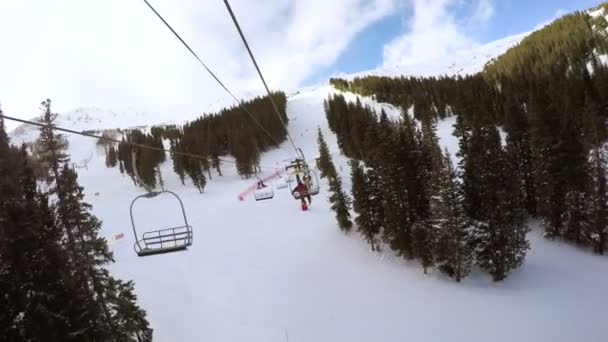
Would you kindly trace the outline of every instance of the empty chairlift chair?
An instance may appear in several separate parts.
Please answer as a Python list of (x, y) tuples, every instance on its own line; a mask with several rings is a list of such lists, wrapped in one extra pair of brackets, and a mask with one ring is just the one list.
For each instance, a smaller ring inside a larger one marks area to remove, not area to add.
[[(185, 209), (183, 203), (178, 195), (168, 190), (156, 191), (141, 195), (135, 198), (132, 202), (130, 208), (130, 213), (133, 230), (136, 241), (134, 248), (138, 256), (148, 256), (168, 253), (186, 250), (193, 243), (193, 233), (192, 228), (188, 223)], [(164, 194), (169, 194), (174, 196), (180, 204), (182, 220), (177, 226), (144, 232), (140, 237), (136, 228), (133, 212), (134, 203), (140, 199), (150, 199)]]
[(282, 176), (281, 176), (277, 179), (276, 184), (275, 184), (277, 189), (284, 189), (288, 187), (288, 185), (286, 179)]
[(271, 186), (260, 186), (260, 183), (258, 183), (258, 187), (254, 192), (254, 197), (256, 201), (268, 200), (273, 198), (274, 196), (274, 192)]

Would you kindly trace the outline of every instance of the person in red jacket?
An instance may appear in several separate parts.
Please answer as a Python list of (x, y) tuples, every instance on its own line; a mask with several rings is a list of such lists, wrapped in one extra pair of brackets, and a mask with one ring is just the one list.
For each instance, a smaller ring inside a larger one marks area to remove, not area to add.
[[(311, 197), (309, 193), (309, 189), (308, 186), (301, 181), (299, 175), (296, 175), (297, 186), (293, 189), (292, 194), (298, 193), (301, 201), (302, 203), (302, 210), (307, 210), (309, 205), (311, 204)], [(308, 199), (308, 204), (307, 206), (306, 199)]]

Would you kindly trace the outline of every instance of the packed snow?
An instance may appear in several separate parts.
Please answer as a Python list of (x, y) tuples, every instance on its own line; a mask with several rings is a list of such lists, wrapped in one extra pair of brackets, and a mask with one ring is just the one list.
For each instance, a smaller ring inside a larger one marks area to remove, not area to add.
[[(116, 262), (110, 268), (117, 277), (135, 280), (139, 302), (147, 312), (156, 341), (502, 341), (608, 342), (605, 324), (608, 313), (608, 259), (564, 244), (545, 240), (535, 221), (530, 223), (531, 248), (524, 265), (503, 282), (494, 283), (488, 275), (477, 271), (459, 284), (434, 271), (425, 276), (417, 262), (406, 262), (386, 250), (381, 253), (372, 252), (356, 231), (346, 234), (339, 231), (328, 202), (327, 184), (323, 180), (321, 194), (314, 198), (310, 211), (302, 212), (287, 190), (277, 190), (274, 199), (257, 203), (251, 197), (239, 202), (237, 195), (253, 183), (236, 175), (233, 165), (223, 164), (224, 177), (215, 175), (201, 195), (191, 184), (181, 185), (168, 161), (162, 168), (166, 188), (178, 193), (184, 202), (194, 233), (194, 244), (188, 251), (143, 258), (137, 257), (133, 249), (135, 239), (131, 230), (129, 208), (132, 199), (144, 192), (115, 169), (105, 168), (103, 152), (97, 148), (94, 140), (70, 135), (70, 151), (73, 162), (92, 157), (87, 169), (78, 169), (81, 185), (85, 187), (86, 199), (94, 206), (93, 213), (103, 221), (102, 233), (110, 239)], [(329, 131), (323, 110), (323, 100), (335, 90), (328, 87), (312, 88), (290, 97), (288, 102), (289, 132), (310, 161), (317, 156), (316, 134), (318, 126), (322, 129), (346, 188), (350, 188), (349, 169), (337, 146), (335, 135)], [(178, 204), (167, 197), (138, 201), (133, 210), (138, 233), (179, 225), (183, 222)], [(264, 154), (261, 162), (266, 176), (292, 156), (288, 143), (280, 148)], [(458, 142), (451, 134), (454, 118), (448, 118), (437, 126), (442, 146), (455, 155)], [(366, 98), (364, 102), (379, 108), (384, 106)], [(96, 120), (91, 113), (90, 128), (94, 127)]]

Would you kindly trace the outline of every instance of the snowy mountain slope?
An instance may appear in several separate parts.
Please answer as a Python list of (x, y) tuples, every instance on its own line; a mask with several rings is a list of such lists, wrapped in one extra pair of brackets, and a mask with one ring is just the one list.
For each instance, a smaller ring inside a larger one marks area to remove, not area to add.
[[(186, 252), (142, 258), (135, 256), (128, 209), (132, 199), (144, 191), (134, 187), (129, 177), (121, 177), (117, 169), (106, 169), (103, 154), (96, 152), (95, 141), (80, 136), (70, 136), (70, 152), (74, 161), (94, 155), (87, 170), (79, 169), (80, 183), (85, 187), (86, 198), (94, 207), (94, 212), (103, 222), (103, 233), (107, 236), (124, 233), (126, 237), (111, 244), (117, 262), (110, 267), (118, 277), (135, 280), (140, 303), (147, 311), (157, 341), (510, 341), (607, 341), (608, 337), (604, 322), (608, 312), (608, 260), (559, 243), (544, 240), (533, 221), (530, 236), (532, 247), (524, 265), (502, 283), (493, 283), (489, 277), (478, 272), (458, 284), (435, 272), (426, 277), (416, 262), (406, 262), (387, 251), (379, 254), (370, 251), (363, 239), (354, 231), (347, 236), (339, 231), (329, 208), (327, 187), (324, 181), (321, 194), (314, 198), (310, 212), (302, 212), (286, 190), (277, 191), (274, 200), (256, 203), (251, 197), (240, 203), (236, 195), (252, 183), (237, 176), (232, 165), (223, 165), (224, 177), (215, 176), (202, 195), (189, 184), (182, 186), (167, 162), (162, 166), (165, 185), (182, 197), (194, 230), (194, 245)], [(288, 100), (289, 132), (310, 161), (317, 156), (316, 135), (318, 126), (322, 129), (346, 187), (350, 188), (349, 169), (337, 146), (335, 135), (328, 130), (322, 102), (333, 91), (330, 87), (310, 88)], [(135, 205), (135, 218), (138, 228), (152, 230), (180, 224), (180, 216), (177, 204), (159, 197)], [(281, 148), (264, 154), (260, 164), (271, 167), (264, 172), (271, 173), (275, 165), (292, 155), (286, 142)], [(438, 129), (442, 145), (452, 151), (457, 150), (456, 141), (451, 135), (450, 122), (445, 120)], [(387, 107), (391, 116), (401, 115), (397, 109)], [(382, 105), (363, 99), (367, 103), (378, 108)]]
[(372, 70), (350, 74), (337, 74), (338, 77), (349, 79), (371, 75), (380, 76), (393, 76), (398, 77), (402, 75), (409, 76), (436, 76), (447, 75), (449, 76), (474, 74), (483, 70), (484, 66), (489, 62), (502, 54), (528, 36), (532, 32), (527, 32), (517, 35), (511, 36), (482, 45), (473, 48), (469, 50), (460, 50), (448, 56), (440, 56), (434, 59), (412, 64), (384, 65)]
[[(211, 99), (202, 112), (198, 113), (186, 113), (177, 111), (173, 112), (143, 111), (128, 107), (117, 109), (88, 106), (78, 108), (65, 112), (60, 112), (56, 121), (56, 125), (62, 127), (80, 131), (87, 130), (122, 129), (148, 127), (156, 125), (180, 125), (197, 118), (208, 113), (216, 113), (222, 110), (236, 105), (233, 98), (226, 96), (222, 98)], [(29, 126), (7, 120), (6, 125), (12, 136), (20, 141), (30, 141), (36, 138), (36, 134), (30, 137), (29, 133), (33, 131)], [(256, 97), (266, 95), (260, 90), (241, 90), (235, 92), (236, 96), (243, 101), (247, 101)], [(29, 117), (29, 120), (38, 121), (40, 113), (36, 113)], [(294, 94), (287, 93), (288, 98)]]

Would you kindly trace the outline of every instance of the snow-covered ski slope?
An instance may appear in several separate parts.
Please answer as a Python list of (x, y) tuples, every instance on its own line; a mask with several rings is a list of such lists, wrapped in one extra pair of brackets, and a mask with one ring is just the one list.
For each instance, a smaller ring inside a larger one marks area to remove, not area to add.
[(504, 38), (468, 49), (456, 51), (445, 56), (443, 55), (427, 60), (404, 62), (392, 65), (382, 65), (374, 70), (350, 75), (349, 78), (356, 76), (374, 75), (381, 76), (394, 76), (398, 77), (402, 75), (425, 77), (447, 75), (451, 76), (460, 75), (470, 75), (482, 71), (487, 63), (503, 54), (509, 49), (517, 44), (532, 32), (527, 32), (520, 34), (511, 36)]
[[(608, 341), (606, 322), (608, 315), (608, 259), (558, 242), (545, 241), (535, 222), (529, 235), (532, 247), (523, 266), (502, 283), (493, 283), (490, 277), (477, 271), (459, 285), (434, 271), (425, 277), (417, 262), (407, 262), (387, 252), (373, 253), (355, 230), (346, 236), (338, 230), (327, 200), (327, 187), (324, 180), (321, 194), (314, 198), (310, 212), (300, 212), (299, 203), (290, 197), (287, 189), (277, 191), (274, 200), (256, 203), (251, 197), (240, 203), (236, 195), (254, 182), (239, 179), (232, 165), (223, 165), (224, 177), (214, 177), (202, 195), (190, 185), (182, 186), (172, 171), (170, 161), (163, 165), (163, 176), (167, 188), (178, 193), (184, 201), (194, 233), (194, 245), (186, 252), (140, 258), (134, 253), (129, 214), (131, 199), (144, 192), (116, 170), (105, 168), (103, 155), (89, 138), (70, 136), (70, 152), (75, 163), (94, 155), (87, 169), (79, 169), (80, 180), (95, 214), (103, 221), (103, 234), (108, 237), (124, 232), (125, 237), (111, 244), (117, 262), (110, 267), (117, 277), (134, 280), (141, 305), (146, 309), (157, 341), (328, 341), (473, 341), (564, 341)], [(288, 100), (289, 129), (296, 143), (310, 160), (317, 156), (316, 136), (317, 126), (322, 129), (346, 186), (350, 188), (349, 169), (336, 144), (336, 137), (329, 131), (323, 110), (323, 100), (333, 90), (328, 87), (306, 89)], [(137, 202), (135, 220), (141, 230), (178, 226), (181, 222), (178, 203), (159, 198)], [(261, 165), (272, 166), (290, 157), (289, 144), (263, 155)], [(456, 141), (450, 136), (452, 120), (448, 119), (437, 127), (443, 145), (455, 153)], [(390, 116), (400, 115), (398, 110), (386, 105)], [(380, 107), (368, 98), (364, 102)]]

